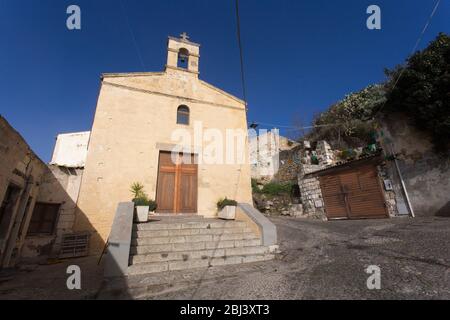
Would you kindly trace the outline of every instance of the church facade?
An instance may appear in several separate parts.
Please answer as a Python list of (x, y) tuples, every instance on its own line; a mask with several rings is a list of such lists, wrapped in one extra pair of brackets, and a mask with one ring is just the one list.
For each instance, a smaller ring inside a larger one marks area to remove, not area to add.
[(252, 205), (250, 165), (248, 159), (235, 159), (231, 161), (205, 161), (205, 149), (211, 149), (209, 143), (218, 137), (230, 137), (229, 133), (244, 132), (244, 140), (221, 145), (212, 153), (227, 156), (240, 142), (247, 151), (247, 123), (245, 102), (199, 79), (200, 45), (190, 41), (185, 34), (178, 38), (168, 37), (167, 62), (164, 72), (103, 74), (77, 206), (74, 231), (90, 231), (97, 236), (91, 237), (91, 253), (99, 252), (108, 237), (118, 203), (132, 200), (130, 188), (135, 181), (141, 183), (149, 197), (156, 200), (158, 206), (157, 213), (168, 215), (191, 214), (213, 217), (217, 215), (216, 202), (224, 197)]

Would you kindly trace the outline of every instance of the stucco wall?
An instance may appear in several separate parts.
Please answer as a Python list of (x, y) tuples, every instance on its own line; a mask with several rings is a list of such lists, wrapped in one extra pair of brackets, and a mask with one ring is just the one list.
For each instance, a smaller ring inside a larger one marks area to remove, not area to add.
[(13, 184), (21, 190), (13, 210), (0, 221), (0, 264), (6, 267), (14, 265), (18, 258), (18, 254), (25, 238), (29, 222), (39, 190), (40, 182), (46, 166), (34, 153), (22, 137), (4, 118), (0, 116), (0, 203), (3, 202), (8, 185)]
[[(381, 119), (382, 126), (381, 130), (382, 134), (381, 142), (385, 150), (390, 154), (390, 143), (393, 143), (394, 152), (398, 155), (398, 162), (412, 205), (414, 212), (417, 216), (450, 215), (450, 159), (441, 157), (435, 153), (430, 137), (426, 134), (409, 125), (406, 117), (399, 114), (395, 114), (385, 118)], [(395, 190), (401, 190), (400, 181), (395, 169), (393, 161), (389, 164)]]
[(46, 259), (48, 257), (57, 257), (61, 245), (62, 235), (72, 232), (75, 219), (76, 205), (82, 177), (83, 169), (70, 169), (53, 165), (49, 165), (43, 177), (37, 199), (38, 202), (59, 204), (61, 205), (59, 211), (55, 231), (53, 235), (44, 235), (28, 236), (25, 241), (21, 255), (23, 260), (28, 260), (36, 258)]
[[(157, 182), (158, 158), (161, 146), (177, 143), (171, 140), (171, 134), (176, 129), (184, 128), (193, 134), (195, 121), (202, 121), (204, 129), (213, 128), (217, 129), (225, 136), (225, 129), (238, 129), (247, 130), (245, 107), (243, 102), (201, 81), (192, 73), (173, 70), (169, 73), (161, 73), (134, 75), (117, 75), (105, 76), (101, 88), (89, 145), (87, 160), (79, 197), (76, 230), (92, 230), (97, 236), (92, 237), (92, 253), (98, 253), (108, 237), (117, 203), (131, 200), (130, 187), (132, 183), (138, 181), (142, 183), (150, 197), (155, 198)], [(216, 202), (222, 197), (234, 198), (239, 202), (252, 203), (250, 171), (248, 161), (245, 165), (200, 164), (198, 170), (198, 214), (206, 216), (216, 216)], [(187, 105), (190, 109), (190, 126), (176, 124), (177, 107), (182, 104)], [(201, 150), (201, 147), (191, 142), (189, 146), (193, 150)]]
[(87, 148), (90, 136), (90, 132), (78, 132), (74, 133), (59, 134), (57, 137), (54, 150), (51, 162), (50, 163), (54, 165), (77, 168), (84, 167), (87, 154)]
[(267, 132), (263, 132), (257, 136), (253, 135), (249, 137), (249, 150), (251, 162), (251, 174), (253, 179), (264, 179), (269, 180), (273, 178), (284, 164), (280, 156), (282, 152), (287, 152), (299, 144), (292, 141), (287, 138), (279, 135), (278, 129), (274, 129)]

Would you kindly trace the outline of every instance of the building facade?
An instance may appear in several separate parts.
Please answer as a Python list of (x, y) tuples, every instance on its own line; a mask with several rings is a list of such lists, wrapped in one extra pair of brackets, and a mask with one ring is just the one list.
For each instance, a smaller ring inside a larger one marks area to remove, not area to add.
[[(178, 214), (187, 213), (213, 217), (217, 214), (216, 202), (225, 197), (246, 203), (252, 203), (250, 168), (248, 160), (240, 161), (208, 162), (202, 157), (213, 141), (226, 138), (234, 150), (240, 142), (247, 151), (247, 130), (246, 107), (243, 101), (199, 79), (200, 45), (189, 41), (186, 36), (168, 39), (167, 64), (164, 72), (103, 74), (95, 116), (90, 138), (86, 164), (79, 194), (75, 231), (91, 231), (91, 253), (100, 253), (108, 237), (118, 202), (133, 200), (130, 188), (135, 181), (141, 183), (149, 197), (156, 200), (158, 205), (157, 213)], [(224, 144), (215, 151), (226, 156), (231, 152), (228, 144)], [(171, 153), (175, 149), (179, 159), (172, 159)], [(236, 132), (240, 133), (244, 140), (237, 137)]]
[(75, 216), (75, 209), (83, 171), (85, 155), (87, 150), (88, 133), (74, 133), (58, 135), (51, 164), (47, 165), (36, 155), (18, 132), (12, 128), (6, 120), (0, 117), (0, 204), (0, 268), (12, 267), (21, 261), (34, 263), (53, 258), (60, 257), (63, 237), (72, 233)]

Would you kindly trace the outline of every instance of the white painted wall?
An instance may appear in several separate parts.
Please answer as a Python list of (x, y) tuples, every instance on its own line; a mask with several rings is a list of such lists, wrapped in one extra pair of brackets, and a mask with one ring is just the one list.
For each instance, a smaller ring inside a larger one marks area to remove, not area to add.
[(61, 166), (70, 167), (84, 167), (87, 154), (88, 143), (90, 136), (90, 132), (89, 131), (85, 132), (80, 132), (63, 134), (59, 134), (57, 137), (52, 159), (50, 164)]
[(293, 143), (290, 147), (288, 143), (290, 139), (279, 135), (279, 129), (273, 129), (267, 132), (262, 132), (258, 135), (253, 134), (249, 134), (249, 150), (252, 172), (252, 178), (258, 179), (262, 177), (271, 178), (278, 172), (279, 166), (279, 155), (280, 151), (288, 150), (299, 144)]

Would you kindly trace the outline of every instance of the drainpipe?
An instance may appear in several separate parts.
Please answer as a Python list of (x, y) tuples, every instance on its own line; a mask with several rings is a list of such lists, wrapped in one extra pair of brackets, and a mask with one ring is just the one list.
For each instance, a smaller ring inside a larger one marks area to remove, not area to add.
[(412, 217), (415, 217), (415, 215), (411, 204), (407, 190), (399, 167), (397, 159), (394, 152), (393, 145), (391, 142), (390, 147), (392, 156), (393, 155), (396, 168), (398, 174), (401, 182), (403, 192), (404, 192), (409, 209)]

